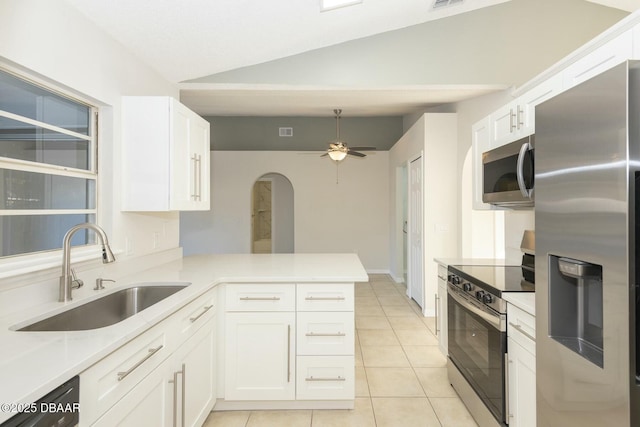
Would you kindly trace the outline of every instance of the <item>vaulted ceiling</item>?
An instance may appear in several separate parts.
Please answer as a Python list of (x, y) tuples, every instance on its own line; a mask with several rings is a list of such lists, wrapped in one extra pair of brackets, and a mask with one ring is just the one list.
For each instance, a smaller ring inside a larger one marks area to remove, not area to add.
[[(511, 73), (512, 65), (525, 50), (492, 66), (501, 70), (491, 75), (491, 64), (482, 63), (482, 49), (501, 49), (490, 33), (498, 22), (498, 30), (511, 31), (512, 27), (501, 21), (490, 21), (485, 18), (515, 13), (523, 21), (510, 23), (528, 33), (540, 31), (540, 40), (544, 43), (546, 27), (539, 28), (516, 7), (531, 5), (543, 0), (464, 0), (434, 10), (434, 0), (364, 0), (356, 5), (325, 11), (320, 10), (320, 0), (65, 0), (170, 81), (181, 84), (183, 102), (204, 115), (314, 115), (338, 106), (343, 107), (347, 115), (375, 115), (404, 114), (431, 105), (458, 101), (522, 82), (523, 76)], [(605, 17), (593, 24), (593, 34), (584, 31), (590, 24), (580, 17), (567, 24), (579, 28), (575, 36), (568, 30), (569, 42), (582, 43), (640, 6), (638, 0), (554, 0), (558, 3), (568, 3)], [(548, 66), (562, 56), (565, 45), (555, 53), (551, 45), (551, 54), (540, 59)], [(505, 49), (511, 49), (511, 34), (505, 33)], [(465, 56), (475, 61), (463, 66)], [(544, 0), (552, 8), (553, 0)]]

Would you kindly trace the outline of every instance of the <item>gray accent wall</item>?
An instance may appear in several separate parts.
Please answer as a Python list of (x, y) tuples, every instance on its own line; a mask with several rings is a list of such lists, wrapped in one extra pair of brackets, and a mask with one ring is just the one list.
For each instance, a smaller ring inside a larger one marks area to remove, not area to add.
[[(211, 150), (256, 151), (266, 150), (289, 151), (321, 151), (328, 149), (328, 143), (336, 140), (336, 120), (332, 117), (205, 117), (211, 124)], [(340, 134), (342, 141), (352, 147), (361, 146), (371, 146), (379, 150), (387, 150), (403, 135), (403, 117), (341, 117), (340, 122)], [(279, 127), (293, 127), (293, 137), (279, 137)]]

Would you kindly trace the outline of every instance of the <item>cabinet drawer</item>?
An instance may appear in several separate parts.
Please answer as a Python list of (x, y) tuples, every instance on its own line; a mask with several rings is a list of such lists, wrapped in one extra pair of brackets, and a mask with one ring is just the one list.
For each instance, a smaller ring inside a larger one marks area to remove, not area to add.
[(354, 311), (354, 284), (297, 284), (297, 305), (298, 311)]
[(201, 296), (180, 310), (174, 317), (178, 320), (181, 339), (182, 341), (186, 339), (199, 328), (212, 319), (215, 314), (217, 309), (216, 298), (216, 289), (214, 289)]
[(536, 333), (535, 326), (535, 317), (512, 304), (508, 304), (507, 319), (508, 321), (507, 336), (535, 355), (535, 337)]
[(297, 387), (297, 400), (349, 400), (354, 399), (355, 393), (355, 361), (354, 356), (299, 356), (297, 359), (297, 375), (296, 379)]
[(297, 317), (297, 355), (354, 355), (354, 312), (298, 312)]
[(295, 285), (291, 284), (235, 284), (226, 286), (226, 311), (248, 311), (252, 312), (267, 311), (295, 311)]
[(95, 365), (80, 374), (81, 385), (80, 392), (80, 403), (82, 407), (82, 414), (83, 424), (88, 425), (112, 406), (139, 383), (147, 375), (160, 365), (162, 361), (170, 355), (173, 349), (169, 348), (171, 341), (167, 330), (171, 330), (163, 322), (114, 352)]
[(444, 266), (440, 264), (438, 264), (438, 277), (446, 282), (448, 277), (448, 273), (447, 266)]

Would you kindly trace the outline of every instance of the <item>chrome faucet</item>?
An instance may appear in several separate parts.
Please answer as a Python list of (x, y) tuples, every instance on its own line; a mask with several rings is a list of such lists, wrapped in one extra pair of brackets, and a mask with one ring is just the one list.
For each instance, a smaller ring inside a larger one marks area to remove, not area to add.
[(102, 253), (103, 263), (110, 263), (115, 261), (115, 257), (109, 245), (107, 236), (103, 229), (96, 225), (91, 223), (82, 223), (71, 228), (65, 235), (63, 241), (63, 249), (62, 276), (60, 277), (59, 296), (59, 302), (64, 302), (72, 300), (72, 289), (81, 286), (81, 281), (77, 280), (71, 270), (70, 261), (71, 238), (75, 232), (81, 229), (91, 229), (95, 231), (102, 245)]

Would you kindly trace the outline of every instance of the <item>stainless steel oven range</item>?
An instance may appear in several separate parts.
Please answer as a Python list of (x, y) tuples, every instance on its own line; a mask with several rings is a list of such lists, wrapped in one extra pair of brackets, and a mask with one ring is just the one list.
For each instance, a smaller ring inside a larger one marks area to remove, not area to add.
[(523, 270), (521, 266), (488, 266), (448, 266), (448, 273), (448, 373), (450, 382), (480, 426), (503, 426), (508, 424), (507, 414), (508, 396), (506, 377), (507, 331), (506, 303), (501, 297), (503, 292), (534, 292), (534, 285), (523, 278)]

